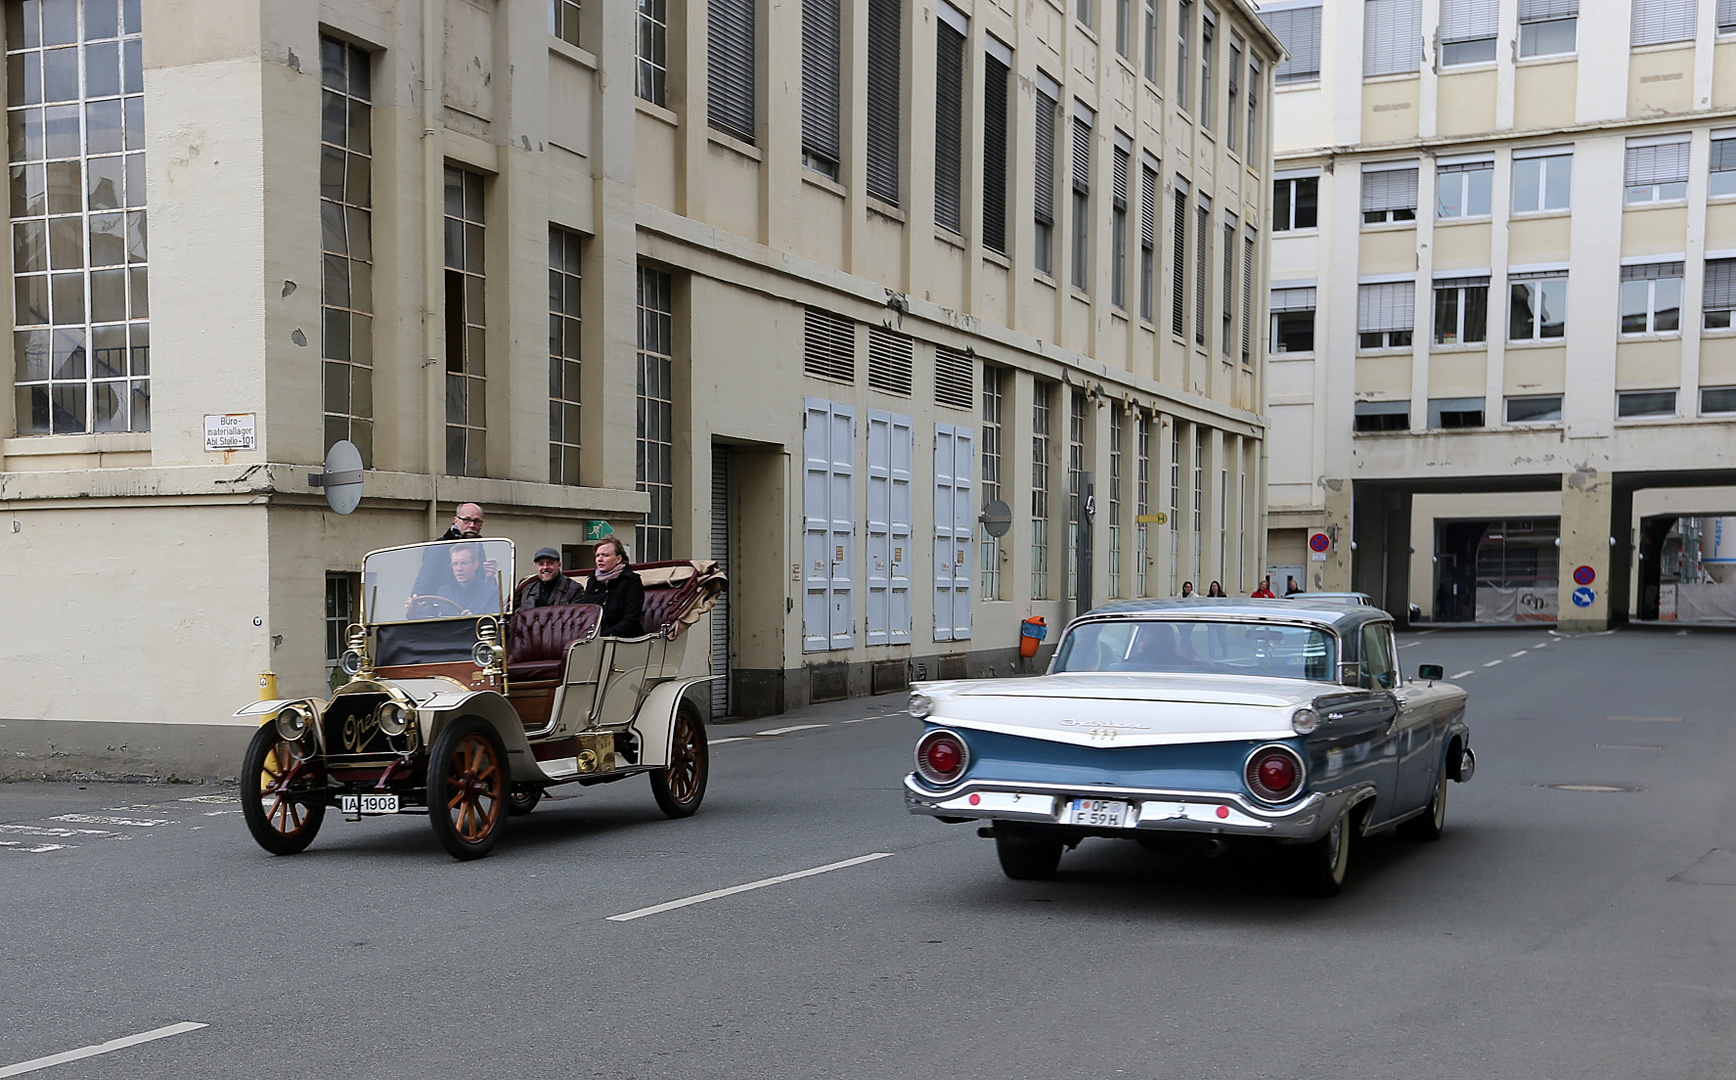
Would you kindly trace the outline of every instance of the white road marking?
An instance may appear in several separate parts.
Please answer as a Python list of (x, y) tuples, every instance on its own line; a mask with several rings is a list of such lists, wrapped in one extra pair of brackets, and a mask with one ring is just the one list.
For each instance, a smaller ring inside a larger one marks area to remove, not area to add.
[(0, 825), (0, 831), (35, 836), (61, 838), (69, 838), (81, 836), (105, 837), (119, 839), (131, 839), (130, 835), (94, 829), (75, 829), (45, 826), (17, 825)]
[(1532, 648), (1536, 649), (1547, 648), (1554, 643), (1546, 641), (1535, 644)]
[[(65, 849), (77, 845), (72, 845), (45, 843), (27, 847), (22, 841), (0, 840), (0, 848), (17, 851), (21, 853), (42, 853)], [(0, 1076), (10, 1075), (0, 1071)]]
[(1482, 666), (1486, 668), (1495, 666), (1504, 662), (1500, 659), (1496, 659), (1484, 663)]
[(777, 736), (804, 730), (823, 728), (830, 725), (823, 723), (804, 724), (764, 730), (754, 733), (758, 736)]
[(166, 819), (149, 819), (110, 817), (97, 815), (73, 814), (65, 814), (52, 817), (47, 820), (76, 823), (142, 827), (149, 827), (173, 823)]
[(624, 922), (707, 901), (790, 881), (850, 867), (890, 857), (894, 854), (887, 852), (877, 852), (817, 867), (705, 893), (607, 917), (608, 921)]
[(1510, 653), (1511, 658), (1517, 658), (1526, 655), (1529, 650), (1522, 649), (1511, 654)]
[(182, 798), (178, 801), (184, 802), (234, 804), (239, 801), (236, 796), (221, 794), (213, 794)]
[(0, 1078), (11, 1077), (61, 1064), (96, 1056), (207, 1027), (204, 1023), (182, 1022), (99, 1044), (18, 1063), (0, 1068)]
[(1466, 670), (1451, 676), (1451, 680), (1457, 680), (1474, 673), (1474, 670)]
[(728, 743), (747, 741), (752, 741), (754, 737), (748, 736), (735, 736), (720, 739), (708, 740), (709, 746), (716, 746)]
[(863, 722), (874, 717), (861, 717), (859, 718), (847, 719), (839, 722), (843, 724), (851, 724)]

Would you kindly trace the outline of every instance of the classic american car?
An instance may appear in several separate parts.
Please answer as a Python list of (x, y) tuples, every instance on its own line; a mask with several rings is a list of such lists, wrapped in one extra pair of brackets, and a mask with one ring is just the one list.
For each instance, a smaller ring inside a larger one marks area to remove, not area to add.
[(1359, 837), (1389, 826), (1418, 841), (1438, 839), (1444, 827), (1448, 781), (1469, 781), (1475, 766), (1465, 722), (1466, 692), (1442, 681), (1440, 667), (1424, 664), (1414, 682), (1399, 673), (1391, 615), (1366, 605), (1297, 599), (1136, 601), (1103, 606), (1068, 624), (1046, 673), (1040, 677), (913, 684), (908, 710), (925, 722), (904, 787), (908, 810), (955, 823), (986, 819), (1004, 873), (1015, 879), (1042, 879), (1054, 874), (1064, 851), (1088, 836), (1132, 838), (1153, 849), (1263, 841), (1305, 895), (1337, 894)]
[(349, 628), (342, 668), (350, 678), (330, 697), (252, 702), (235, 714), (262, 718), (244, 758), (241, 781), (242, 812), (254, 840), (275, 855), (305, 850), (331, 807), (355, 821), (373, 815), (426, 812), (444, 850), (460, 860), (480, 858), (497, 846), (510, 816), (531, 812), (549, 786), (572, 783), (591, 785), (648, 773), (656, 804), (668, 817), (688, 817), (699, 808), (708, 779), (708, 749), (701, 714), (687, 693), (710, 677), (680, 678), (687, 628), (710, 608), (727, 583), (714, 562), (652, 562), (633, 567), (646, 585), (643, 624), (652, 631), (633, 638), (599, 637), (597, 605), (569, 604), (513, 611), (513, 543), (503, 539), (438, 542), (377, 550), (363, 561), (361, 622)]

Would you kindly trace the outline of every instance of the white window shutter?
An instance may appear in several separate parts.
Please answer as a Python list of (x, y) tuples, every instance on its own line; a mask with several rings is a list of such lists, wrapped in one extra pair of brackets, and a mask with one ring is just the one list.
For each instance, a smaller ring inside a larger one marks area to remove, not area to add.
[(831, 526), (830, 649), (850, 649), (855, 644), (855, 526), (854, 479), (855, 407), (833, 402), (830, 443), (831, 465), (831, 489), (830, 504)]
[(892, 496), (891, 485), (891, 413), (871, 409), (868, 413), (866, 492), (867, 496), (865, 569), (866, 645), (888, 645), (890, 636), (890, 595), (892, 552), (891, 533)]
[(971, 636), (971, 609), (974, 521), (974, 429), (936, 423), (935, 448), (935, 479), (934, 610), (936, 641), (968, 640)]
[(1358, 333), (1411, 331), (1414, 324), (1414, 282), (1406, 281), (1360, 285), (1358, 300)]
[(808, 652), (850, 648), (854, 643), (854, 602), (855, 532), (854, 475), (855, 407), (813, 398), (804, 398), (804, 558), (803, 649)]
[(866, 612), (866, 644), (872, 646), (909, 642), (911, 632), (909, 585), (913, 424), (911, 418), (879, 410), (869, 410), (868, 432), (865, 600)]
[(889, 638), (891, 644), (909, 644), (912, 636), (912, 619), (910, 582), (913, 500), (914, 421), (910, 417), (893, 414), (890, 418), (890, 482), (891, 510), (889, 519), (891, 551), (889, 590), (890, 607)]
[(1632, 8), (1632, 45), (1639, 46), (1678, 41), (1690, 41), (1695, 37), (1696, 27), (1697, 0), (1634, 0)]

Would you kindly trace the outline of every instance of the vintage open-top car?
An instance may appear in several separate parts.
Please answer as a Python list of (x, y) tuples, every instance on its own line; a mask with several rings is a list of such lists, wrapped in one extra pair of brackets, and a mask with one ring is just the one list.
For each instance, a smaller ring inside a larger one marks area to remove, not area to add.
[(258, 701), (235, 714), (263, 718), (244, 758), (241, 782), (243, 815), (256, 842), (277, 855), (301, 851), (313, 840), (329, 807), (350, 818), (427, 811), (439, 842), (457, 859), (481, 858), (497, 844), (510, 815), (529, 813), (548, 787), (565, 783), (596, 784), (648, 773), (656, 803), (671, 818), (692, 815), (703, 798), (709, 771), (704, 723), (688, 692), (710, 677), (681, 678), (686, 629), (711, 607), (727, 582), (713, 562), (659, 562), (634, 566), (645, 586), (643, 635), (622, 639), (598, 636), (598, 605), (568, 604), (513, 611), (513, 543), (503, 539), (435, 542), (374, 551), (363, 561), (361, 622), (350, 629), (342, 668), (350, 677), (327, 702), (313, 698)]
[(1464, 719), (1467, 695), (1426, 664), (1413, 682), (1399, 675), (1391, 615), (1366, 605), (1296, 600), (1133, 601), (1098, 608), (1068, 625), (1045, 676), (914, 684), (909, 711), (926, 722), (904, 790), (909, 811), (953, 822), (988, 819), (1003, 871), (1015, 879), (1052, 876), (1064, 850), (1087, 836), (1130, 837), (1155, 850), (1262, 839), (1286, 859), (1295, 884), (1307, 895), (1333, 895), (1342, 885), (1355, 838), (1391, 825), (1413, 839), (1435, 840), (1444, 826), (1448, 780), (1468, 781), (1476, 765)]

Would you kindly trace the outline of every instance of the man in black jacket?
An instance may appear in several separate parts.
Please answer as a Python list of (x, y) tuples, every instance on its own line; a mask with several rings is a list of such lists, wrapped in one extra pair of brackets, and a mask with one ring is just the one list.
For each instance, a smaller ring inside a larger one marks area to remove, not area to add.
[[(437, 594), (441, 588), (452, 581), (448, 552), (443, 549), (432, 549), (425, 555), (423, 565), (413, 589), (415, 595)], [(445, 532), (433, 539), (437, 541), (474, 540), (481, 536), (485, 511), (477, 503), (462, 503), (456, 507), (453, 522)], [(498, 573), (498, 567), (489, 559), (484, 565), (484, 570), (491, 574)]]
[(603, 609), (599, 622), (598, 636), (635, 637), (644, 633), (642, 625), (644, 585), (628, 562), (623, 544), (611, 537), (600, 542), (594, 552), (595, 568), (579, 602), (601, 605)]
[(560, 553), (554, 547), (543, 547), (536, 552), (534, 559), (537, 570), (537, 577), (525, 585), (518, 603), (518, 610), (529, 610), (535, 608), (578, 603), (583, 591), (577, 581), (563, 575)]

